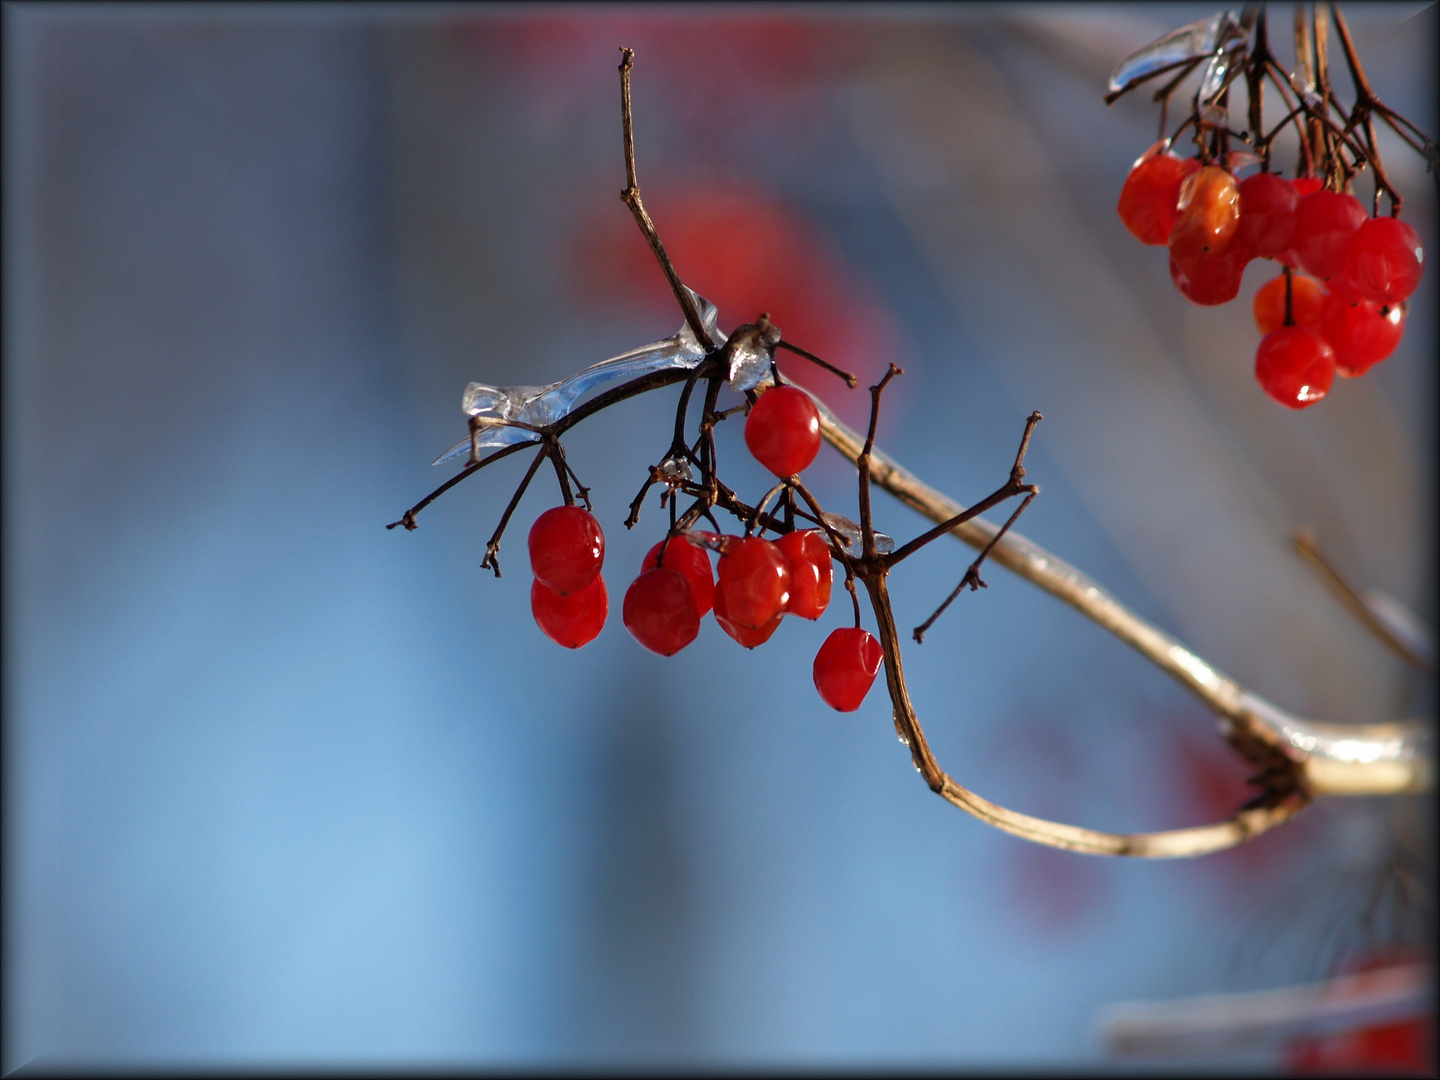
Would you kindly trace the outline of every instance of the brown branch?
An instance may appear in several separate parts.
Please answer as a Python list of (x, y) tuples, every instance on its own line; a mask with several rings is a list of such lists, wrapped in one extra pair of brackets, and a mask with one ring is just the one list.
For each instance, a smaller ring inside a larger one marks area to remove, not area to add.
[(502, 537), (519, 502), (541, 464), (551, 453), (550, 445), (542, 445), (510, 500), (493, 534), (487, 543), (485, 555), (480, 565), (482, 569), (491, 568), (496, 578), (502, 577), (498, 559), (498, 552)]

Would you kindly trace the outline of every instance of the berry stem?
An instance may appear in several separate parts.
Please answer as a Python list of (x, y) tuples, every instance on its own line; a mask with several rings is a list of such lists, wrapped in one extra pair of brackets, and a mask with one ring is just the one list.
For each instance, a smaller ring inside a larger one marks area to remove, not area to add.
[(498, 556), (501, 539), (520, 500), (533, 478), (541, 463), (551, 454), (549, 445), (542, 445), (511, 498), (494, 532), (486, 545), (486, 552), (480, 568), (491, 568), (498, 579), (501, 575)]
[[(857, 388), (858, 380), (856, 375), (844, 371), (813, 354), (782, 339), (776, 343), (777, 347), (786, 349), (812, 362), (843, 379), (851, 389)], [(776, 383), (780, 385), (777, 378)]]

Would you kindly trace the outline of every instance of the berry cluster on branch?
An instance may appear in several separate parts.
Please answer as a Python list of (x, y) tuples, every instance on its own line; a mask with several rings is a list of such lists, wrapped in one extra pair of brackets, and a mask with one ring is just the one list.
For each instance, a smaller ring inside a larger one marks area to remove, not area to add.
[[(525, 448), (537, 451), (487, 544), (482, 566), (500, 575), (499, 552), (504, 533), (526, 489), (546, 461), (552, 464), (564, 504), (543, 512), (531, 528), (532, 612), (543, 633), (564, 647), (580, 648), (601, 633), (610, 606), (603, 577), (604, 537), (584, 487), (565, 458), (562, 438), (576, 423), (633, 397), (679, 384), (680, 390), (670, 442), (630, 505), (625, 527), (634, 528), (650, 490), (657, 485), (670, 522), (625, 593), (622, 621), (640, 646), (671, 657), (693, 641), (707, 612), (739, 644), (751, 649), (771, 638), (786, 614), (817, 620), (828, 607), (837, 561), (852, 602), (854, 624), (833, 631), (816, 654), (812, 676), (823, 701), (841, 712), (859, 709), (883, 664), (896, 732), (926, 784), (949, 802), (989, 824), (1035, 842), (1086, 853), (1154, 858), (1191, 856), (1230, 847), (1284, 823), (1310, 803), (1319, 782), (1348, 792), (1408, 790), (1429, 780), (1424, 769), (1352, 771), (1341, 758), (1341, 741), (1245, 693), (1056, 559), (1008, 532), (1039, 491), (1025, 479), (1024, 461), (1039, 412), (1029, 415), (1008, 478), (993, 493), (966, 509), (930, 491), (874, 448), (883, 389), (902, 371), (893, 365), (871, 390), (868, 432), (853, 433), (804, 390), (781, 381), (775, 350), (788, 349), (856, 386), (857, 379), (785, 339), (766, 314), (723, 335), (715, 307), (683, 284), (644, 206), (636, 177), (630, 91), (633, 51), (623, 49), (621, 107), (627, 186), (621, 194), (671, 287), (686, 320), (676, 335), (590, 366), (557, 384), (500, 388), (471, 382), (461, 398), (470, 432), (435, 463), (468, 455), (467, 465), (388, 526), (415, 530), (417, 513), (462, 480)], [(906, 685), (887, 577), (906, 558), (946, 534), (980, 548), (953, 591), (912, 635), (916, 641), (963, 591), (984, 587), (979, 568), (990, 555), (1064, 598), (1167, 669), (1221, 713), (1226, 741), (1255, 768), (1256, 795), (1223, 823), (1156, 833), (1112, 834), (1035, 818), (992, 804), (949, 777), (931, 753)], [(814, 459), (823, 438), (853, 461), (858, 479), (858, 522), (824, 510), (799, 475)], [(752, 506), (721, 479), (716, 428), (736, 414), (745, 414), (745, 445), (778, 481)], [(936, 525), (900, 546), (872, 526), (871, 485), (878, 484), (930, 517)], [(1385, 761), (1413, 757), (1414, 737), (1408, 730), (1378, 724), (1363, 746)], [(1021, 499), (1004, 523), (995, 527), (980, 516), (1013, 498)], [(858, 584), (865, 589), (875, 621), (875, 634), (862, 628)], [(723, 410), (719, 398), (725, 388), (744, 397)], [(740, 530), (725, 534), (716, 515), (729, 515)], [(1317, 761), (1339, 767), (1328, 774), (1311, 768)], [(1346, 754), (1360, 736), (1352, 732), (1343, 741)]]
[[(1255, 377), (1268, 396), (1289, 408), (1303, 409), (1327, 397), (1337, 376), (1356, 378), (1393, 353), (1403, 336), (1407, 304), (1423, 273), (1424, 251), (1416, 231), (1400, 218), (1402, 200), (1388, 179), (1375, 141), (1374, 118), (1378, 117), (1435, 166), (1435, 143), (1374, 95), (1338, 7), (1316, 4), (1309, 20), (1296, 8), (1297, 73), (1284, 72), (1269, 49), (1265, 8), (1256, 4), (1238, 19), (1228, 13), (1182, 27), (1122, 61), (1111, 81), (1107, 103), (1164, 72), (1180, 71), (1160, 89), (1162, 138), (1134, 164), (1121, 190), (1117, 211), (1128, 230), (1144, 244), (1168, 246), (1170, 277), (1181, 294), (1197, 305), (1221, 305), (1237, 297), (1244, 269), (1254, 259), (1270, 259), (1283, 269), (1255, 295), (1254, 314), (1262, 338), (1255, 356)], [(1355, 105), (1345, 112), (1329, 85), (1326, 44), (1332, 15), (1355, 84)], [(1187, 74), (1207, 64), (1189, 115), (1172, 135), (1163, 135), (1169, 97)], [(1288, 179), (1271, 169), (1274, 140), (1293, 126), (1300, 151), (1296, 176)], [(1243, 77), (1249, 94), (1248, 131), (1231, 131), (1228, 104), (1231, 83)], [(1267, 81), (1279, 92), (1289, 110), (1268, 132), (1264, 124), (1264, 91)], [(1351, 191), (1354, 180), (1368, 168), (1375, 182), (1370, 212)], [(1170, 149), (1188, 129), (1195, 155), (1184, 159)], [(1380, 215), (1382, 194), (1389, 199), (1389, 215)], [(1260, 171), (1239, 180), (1238, 173), (1258, 166)], [(1232, 138), (1250, 148), (1231, 151)]]

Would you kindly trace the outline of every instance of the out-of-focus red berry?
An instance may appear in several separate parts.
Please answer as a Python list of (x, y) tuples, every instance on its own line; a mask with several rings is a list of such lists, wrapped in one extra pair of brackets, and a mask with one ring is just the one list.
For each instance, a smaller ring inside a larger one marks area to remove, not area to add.
[(724, 546), (720, 560), (714, 602), (718, 610), (723, 600), (727, 618), (739, 625), (752, 628), (761, 628), (784, 611), (790, 595), (790, 576), (787, 561), (775, 544), (761, 538), (730, 538)]
[(558, 593), (537, 579), (532, 582), (531, 595), (532, 613), (538, 626), (552, 640), (566, 648), (577, 649), (592, 641), (601, 631), (608, 615), (608, 597), (602, 576), (597, 574), (588, 586), (567, 594)]
[(1323, 186), (1323, 178), (1311, 176), (1295, 177), (1291, 182), (1299, 199), (1302, 199), (1320, 190)]
[(1287, 252), (1293, 235), (1299, 198), (1292, 183), (1272, 173), (1257, 173), (1239, 183), (1240, 215), (1235, 235), (1231, 242), (1255, 256), (1272, 258)]
[(1315, 276), (1327, 281), (1344, 272), (1349, 245), (1356, 232), (1368, 218), (1364, 208), (1354, 196), (1326, 190), (1319, 190), (1301, 200), (1296, 215), (1296, 223), (1290, 246), (1302, 268)]
[(1211, 256), (1204, 256), (1191, 262), (1187, 268), (1182, 268), (1172, 251), (1169, 263), (1172, 280), (1183, 296), (1197, 304), (1211, 306), (1225, 303), (1235, 298), (1238, 293), (1245, 266), (1249, 260), (1242, 252), (1228, 249)]
[[(1295, 324), (1320, 332), (1322, 317), (1329, 294), (1325, 286), (1318, 280), (1295, 272), (1292, 276), (1292, 315)], [(1285, 307), (1285, 277), (1283, 273), (1264, 285), (1256, 292), (1253, 303), (1254, 317), (1260, 333), (1263, 337), (1284, 325)]]
[(683, 574), (690, 585), (696, 603), (697, 615), (702, 616), (710, 611), (713, 603), (714, 581), (708, 554), (704, 548), (689, 542), (684, 536), (675, 536), (653, 546), (642, 561), (642, 572), (661, 565), (661, 552), (664, 548), (663, 566)]
[(678, 570), (658, 566), (641, 573), (626, 592), (622, 612), (623, 622), (634, 638), (645, 648), (662, 656), (671, 656), (694, 640), (699, 630), (699, 617), (693, 592), (685, 576)]
[(1256, 377), (1262, 388), (1274, 400), (1293, 409), (1305, 408), (1321, 400), (1328, 394), (1335, 376), (1335, 354), (1329, 343), (1319, 333), (1300, 326), (1287, 326), (1271, 332), (1262, 339), (1256, 354)]
[(1337, 372), (1344, 377), (1356, 377), (1392, 354), (1403, 336), (1405, 320), (1404, 302), (1388, 307), (1363, 300), (1355, 304), (1347, 304), (1332, 295), (1324, 306), (1320, 331), (1334, 351)]
[(528, 543), (532, 569), (537, 579), (555, 592), (566, 594), (580, 590), (589, 585), (601, 571), (604, 555), (604, 537), (598, 522), (590, 513), (578, 506), (559, 506), (546, 511), (537, 518), (530, 531)]
[(1418, 285), (1423, 271), (1423, 248), (1417, 233), (1410, 225), (1394, 217), (1370, 218), (1360, 226), (1351, 241), (1345, 262), (1345, 274), (1366, 299), (1382, 304), (1394, 304), (1409, 297)]
[(1221, 253), (1227, 249), (1237, 230), (1240, 218), (1240, 199), (1238, 185), (1234, 176), (1219, 166), (1210, 165), (1203, 167), (1183, 181), (1180, 188), (1177, 217), (1168, 241), (1171, 254), (1187, 273), (1201, 259)]
[(1122, 188), (1116, 211), (1127, 229), (1145, 245), (1162, 245), (1167, 243), (1176, 220), (1180, 186), (1185, 178), (1200, 168), (1198, 159), (1182, 159), (1170, 153), (1154, 153), (1141, 158), (1132, 168)]
[(837, 711), (850, 712), (858, 709), (872, 686), (883, 658), (883, 647), (871, 634), (861, 628), (847, 627), (834, 630), (822, 645), (814, 661), (813, 676), (816, 687), (824, 701)]
[(800, 472), (814, 460), (821, 443), (819, 413), (814, 403), (806, 392), (794, 386), (777, 386), (765, 391), (751, 408), (744, 430), (747, 446), (758, 461), (778, 477), (787, 477)]
[(735, 622), (728, 615), (723, 594), (716, 590), (713, 612), (717, 623), (726, 634), (748, 649), (752, 649), (768, 641), (782, 621), (784, 613), (779, 611), (770, 620), (758, 627), (751, 627)]
[(828, 606), (831, 596), (833, 573), (831, 549), (820, 530), (796, 530), (781, 536), (775, 543), (784, 556), (790, 571), (790, 597), (785, 612), (812, 620), (818, 619)]

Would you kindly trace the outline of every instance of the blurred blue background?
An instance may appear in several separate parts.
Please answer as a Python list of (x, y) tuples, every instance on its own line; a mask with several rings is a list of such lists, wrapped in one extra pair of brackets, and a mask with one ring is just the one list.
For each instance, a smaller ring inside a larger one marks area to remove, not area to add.
[[(1235, 304), (1197, 309), (1170, 286), (1163, 251), (1134, 243), (1113, 211), (1127, 168), (1155, 140), (1156, 111), (1143, 93), (1103, 106), (1104, 79), (1118, 58), (1210, 7), (1189, 6), (603, 11), (486, 8), (5, 6), (5, 1070), (28, 1061), (527, 1064), (1096, 1065), (1105, 1059), (1093, 1018), (1104, 1003), (1287, 984), (1411, 932), (1395, 920), (1365, 929), (1362, 900), (1398, 842), (1418, 845), (1423, 814), (1408, 800), (1327, 803), (1246, 848), (1192, 862), (1145, 864), (1054, 853), (988, 829), (927, 792), (896, 742), (882, 691), (854, 715), (833, 714), (813, 692), (809, 662), (846, 605), (746, 653), (707, 622), (694, 646), (670, 661), (643, 652), (620, 627), (617, 599), (665, 523), (653, 501), (633, 534), (619, 527), (631, 497), (667, 441), (675, 390), (599, 414), (566, 441), (607, 532), (612, 622), (578, 654), (551, 645), (530, 620), (523, 534), (556, 494), (543, 473), (510, 526), (499, 581), (478, 568), (484, 542), (525, 466), (519, 456), (464, 483), (424, 512), (414, 534), (383, 528), (447, 474), (426, 464), (463, 434), (463, 383), (541, 383), (674, 331), (681, 321), (623, 206), (616, 47), (633, 46), (638, 176), (686, 282), (718, 302), (726, 330), (768, 307), (788, 338), (873, 379), (892, 360), (904, 367), (880, 422), (881, 445), (935, 486), (970, 503), (1003, 482), (1025, 415), (1042, 410), (1028, 471), (1044, 490), (1019, 527), (1259, 693), (1304, 716), (1363, 722), (1433, 710), (1434, 692), (1354, 625), (1288, 547), (1305, 522), (1342, 569), (1433, 618), (1435, 272), (1427, 276), (1396, 355), (1300, 415), (1275, 407), (1254, 384), (1250, 298), (1272, 268), (1253, 263)], [(1196, 824), (1228, 814), (1248, 792), (1204, 709), (1100, 629), (997, 567), (906, 654), (912, 692), (940, 762), (963, 783), (1014, 809), (1125, 832)], [(1347, 13), (1379, 94), (1433, 133), (1435, 7), (1357, 4)], [(943, 542), (908, 563), (892, 585), (901, 626), (917, 624), (957, 581), (970, 554)], [(1388, 140), (1385, 160), (1432, 252), (1436, 191), (1419, 158)], [(854, 515), (853, 480), (827, 450), (810, 476), (828, 507)], [(720, 440), (730, 484), (753, 500), (766, 483), (733, 429)], [(858, 421), (864, 392), (789, 369)], [(903, 539), (922, 522), (882, 495), (878, 526)], [(1289, 5), (1275, 7), (1276, 51), (1289, 58)]]

